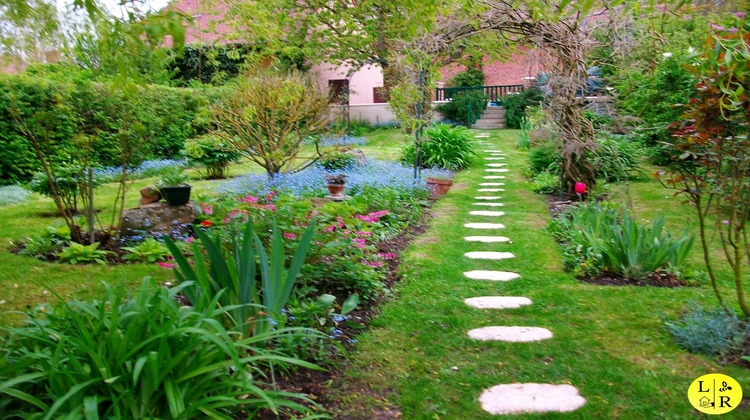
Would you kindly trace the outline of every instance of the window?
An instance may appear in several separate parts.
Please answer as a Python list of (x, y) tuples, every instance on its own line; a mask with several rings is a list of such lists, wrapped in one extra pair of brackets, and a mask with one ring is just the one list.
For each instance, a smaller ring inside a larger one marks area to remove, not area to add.
[(387, 103), (389, 98), (388, 92), (386, 88), (384, 87), (374, 87), (373, 90), (373, 103)]

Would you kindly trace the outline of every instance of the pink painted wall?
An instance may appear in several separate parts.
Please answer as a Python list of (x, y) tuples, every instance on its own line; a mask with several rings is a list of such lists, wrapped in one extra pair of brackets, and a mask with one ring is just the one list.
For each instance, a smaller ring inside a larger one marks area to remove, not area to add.
[[(374, 100), (373, 95), (373, 89), (377, 87), (383, 87), (383, 77), (382, 72), (379, 66), (372, 65), (368, 65), (353, 73), (349, 78), (349, 85), (350, 89), (349, 100), (349, 105), (372, 104)], [(326, 63), (312, 66), (311, 71), (316, 77), (323, 88), (328, 88), (328, 80), (346, 79), (351, 66), (336, 66)]]

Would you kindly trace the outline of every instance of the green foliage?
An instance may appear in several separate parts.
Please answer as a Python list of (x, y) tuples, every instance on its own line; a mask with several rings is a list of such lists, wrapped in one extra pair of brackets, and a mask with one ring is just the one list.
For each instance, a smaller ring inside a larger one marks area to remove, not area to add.
[(28, 200), (30, 194), (28, 190), (22, 187), (15, 185), (6, 186), (0, 187), (0, 206), (13, 204), (22, 203)]
[(737, 314), (733, 311), (718, 307), (705, 309), (693, 301), (688, 309), (679, 320), (665, 320), (663, 325), (681, 347), (691, 352), (709, 355), (717, 355), (742, 354), (744, 341), (750, 336), (750, 328), (738, 319)]
[(229, 144), (218, 136), (210, 134), (198, 137), (187, 141), (185, 145), (185, 152), (191, 163), (205, 166), (208, 179), (222, 179), (226, 177), (226, 170), (230, 163), (238, 161), (242, 156)]
[(170, 238), (165, 237), (165, 243), (178, 265), (175, 274), (180, 283), (195, 282), (184, 289), (185, 294), (193, 305), (200, 309), (217, 300), (224, 308), (233, 308), (227, 311), (229, 319), (225, 320), (244, 336), (261, 335), (272, 330), (273, 323), (282, 322), (281, 312), (290, 296), (310, 245), (315, 226), (314, 222), (309, 225), (293, 253), (287, 267), (283, 240), (279, 229), (274, 225), (271, 243), (270, 257), (256, 231), (251, 218), (242, 231), (234, 231), (232, 237), (232, 248), (229, 253), (225, 252), (223, 242), (220, 237), (212, 237), (200, 230), (196, 230), (200, 244), (195, 240), (192, 245), (195, 268), (190, 264), (186, 257)]
[(46, 260), (54, 256), (64, 247), (69, 243), (70, 234), (67, 227), (60, 228), (55, 226), (48, 226), (43, 234), (33, 234), (27, 237), (21, 242), (22, 248), (19, 252), (20, 255), (28, 255), (41, 260)]
[(214, 298), (200, 309), (178, 304), (177, 296), (191, 284), (183, 284), (173, 289), (157, 287), (154, 281), (146, 278), (136, 293), (130, 293), (122, 283), (117, 287), (106, 286), (104, 301), (60, 303), (32, 314), (23, 326), (9, 329), (7, 337), (3, 339), (0, 360), (0, 410), (9, 418), (107, 418), (164, 418), (183, 419), (203, 417), (230, 419), (240, 414), (253, 417), (262, 407), (277, 411), (284, 406), (309, 414), (309, 410), (291, 399), (307, 400), (302, 395), (269, 390), (270, 386), (261, 382), (263, 374), (257, 367), (263, 364), (294, 364), (315, 368), (308, 363), (282, 356), (266, 348), (263, 343), (289, 331), (277, 331), (256, 337), (242, 337), (223, 328), (217, 321), (225, 313)]
[(561, 215), (550, 222), (549, 230), (561, 242), (566, 267), (578, 275), (594, 274), (603, 271), (620, 274), (628, 278), (638, 280), (644, 279), (651, 273), (670, 265), (678, 267), (682, 265), (694, 241), (694, 236), (683, 233), (679, 238), (673, 239), (669, 233), (664, 233), (665, 218), (663, 216), (656, 219), (651, 227), (637, 224), (635, 219), (623, 208), (623, 215), (607, 205), (596, 203), (588, 203), (568, 208)]
[[(445, 124), (436, 124), (425, 131), (425, 135), (430, 139), (420, 143), (420, 166), (427, 168), (443, 168), (455, 171), (468, 167), (477, 154), (474, 148), (472, 136), (465, 127), (455, 127)], [(415, 143), (410, 143), (403, 148), (403, 156), (402, 161), (409, 164), (414, 164), (415, 150)]]
[(559, 192), (560, 188), (560, 176), (544, 171), (542, 171), (534, 177), (533, 182), (532, 189), (536, 192), (542, 194), (553, 194)]
[[(67, 204), (68, 210), (77, 210), (77, 200), (80, 195), (85, 192), (88, 184), (88, 180), (83, 168), (77, 165), (63, 163), (54, 167), (54, 178), (55, 188), (63, 203)], [(51, 198), (54, 197), (49, 180), (44, 172), (36, 172), (29, 185), (32, 191)], [(94, 178), (94, 186), (98, 185), (96, 178)]]
[(627, 180), (634, 174), (640, 173), (639, 168), (639, 160), (642, 155), (640, 143), (634, 142), (629, 136), (607, 134), (597, 139), (599, 143), (599, 148), (593, 161), (597, 168), (597, 175), (605, 180), (609, 182), (617, 182)]
[(184, 168), (179, 168), (172, 166), (165, 169), (162, 173), (159, 180), (157, 182), (157, 187), (180, 186), (186, 183), (190, 178), (188, 174), (184, 172)]
[(468, 69), (455, 75), (450, 81), (449, 84), (452, 87), (475, 87), (484, 85), (484, 74), (481, 69), (473, 68), (468, 68)]
[(531, 146), (530, 135), (530, 131), (531, 127), (524, 117), (521, 123), (520, 131), (517, 135), (516, 142), (519, 150), (529, 150)]
[(353, 166), (358, 164), (357, 158), (353, 155), (337, 151), (328, 154), (322, 157), (318, 162), (320, 166), (329, 171), (335, 171), (345, 169)]
[(100, 243), (96, 242), (89, 245), (84, 245), (70, 241), (69, 246), (64, 248), (56, 255), (61, 262), (67, 262), (71, 264), (88, 263), (106, 264), (106, 258), (111, 252), (98, 249)]
[(219, 106), (212, 108), (214, 122), (217, 129), (216, 133), (243, 155), (259, 165), (271, 176), (286, 171), (299, 170), (312, 164), (317, 156), (312, 159), (297, 159), (304, 140), (314, 139), (316, 152), (321, 153), (320, 136), (328, 130), (326, 122), (329, 114), (328, 97), (310, 76), (299, 72), (286, 73), (270, 70), (262, 70), (246, 78), (238, 79), (234, 85), (230, 96)]
[(228, 80), (236, 77), (240, 72), (245, 60), (245, 55), (252, 51), (252, 47), (247, 44), (234, 43), (217, 46), (207, 45), (187, 45), (179, 51), (175, 51), (176, 55), (168, 66), (171, 69), (176, 71), (173, 77), (179, 84), (186, 85), (193, 80), (197, 80), (205, 84), (223, 84)]
[(502, 101), (505, 112), (506, 124), (507, 128), (516, 129), (520, 129), (528, 107), (532, 106), (536, 106), (546, 101), (546, 96), (542, 90), (533, 86), (526, 89), (522, 92), (518, 94), (505, 96)]
[(375, 128), (369, 121), (365, 120), (350, 120), (347, 129), (347, 134), (350, 136), (357, 137), (364, 136), (365, 134), (375, 130)]
[(487, 96), (480, 90), (469, 90), (455, 93), (449, 102), (440, 105), (436, 108), (443, 116), (447, 120), (459, 122), (467, 127), (472, 125), (481, 115), (487, 106)]
[(130, 252), (123, 258), (127, 261), (148, 262), (152, 263), (159, 261), (164, 261), (169, 254), (169, 252), (165, 245), (164, 245), (153, 238), (149, 238), (137, 245), (129, 247), (122, 247), (121, 249)]
[(529, 170), (532, 175), (535, 175), (544, 172), (548, 172), (552, 174), (559, 174), (561, 169), (562, 161), (559, 144), (548, 142), (545, 143), (533, 144), (528, 157)]

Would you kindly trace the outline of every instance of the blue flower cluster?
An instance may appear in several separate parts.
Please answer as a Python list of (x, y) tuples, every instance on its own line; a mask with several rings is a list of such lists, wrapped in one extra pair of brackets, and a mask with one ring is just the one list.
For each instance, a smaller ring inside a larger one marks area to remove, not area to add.
[[(315, 165), (299, 172), (278, 175), (272, 179), (268, 178), (266, 174), (252, 174), (232, 179), (217, 186), (218, 192), (236, 195), (265, 195), (274, 190), (291, 193), (297, 196), (321, 196), (328, 192), (325, 187), (324, 176), (331, 173)], [(336, 173), (345, 173), (347, 177), (346, 186), (346, 194), (358, 196), (367, 187), (381, 188), (385, 187), (405, 191), (428, 190), (424, 179), (413, 179), (413, 168), (392, 161), (368, 159), (364, 165), (357, 165)], [(422, 171), (423, 177), (430, 176), (452, 177), (452, 171), (431, 169)]]
[[(128, 177), (131, 179), (140, 179), (159, 175), (167, 168), (172, 167), (183, 168), (187, 166), (187, 160), (160, 159), (156, 160), (145, 161), (135, 168), (128, 168)], [(99, 168), (94, 169), (94, 174), (98, 182), (103, 183), (114, 182), (118, 182), (120, 179), (122, 168), (118, 166), (113, 167)]]

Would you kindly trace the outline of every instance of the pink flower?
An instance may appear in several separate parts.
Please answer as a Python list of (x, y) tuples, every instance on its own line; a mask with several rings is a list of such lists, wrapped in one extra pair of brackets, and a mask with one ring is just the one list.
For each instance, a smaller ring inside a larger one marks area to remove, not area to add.
[(355, 232), (356, 235), (367, 236), (371, 236), (372, 234), (372, 232), (360, 231)]
[(363, 264), (373, 267), (379, 267), (383, 266), (383, 263), (379, 261), (373, 262), (362, 260)]
[(734, 14), (736, 15), (735, 16), (741, 19), (747, 14), (744, 12), (738, 12)]
[(186, 241), (188, 243), (192, 243), (194, 239), (193, 237), (188, 237)]
[(363, 244), (367, 241), (366, 240), (365, 238), (354, 238), (353, 237), (352, 242)]
[(392, 253), (377, 253), (378, 257), (385, 259), (391, 259), (396, 257), (396, 254)]
[(727, 220), (723, 220), (722, 222), (724, 225), (728, 225), (731, 223)]
[(335, 225), (331, 225), (322, 230), (324, 233), (328, 233), (333, 231), (334, 230), (336, 226)]
[(213, 213), (213, 206), (204, 206), (206, 207), (202, 207), (202, 209), (205, 214), (212, 215)]
[(231, 220), (231, 219), (227, 217), (228, 218), (224, 218), (221, 220), (225, 223), (229, 223)]
[(164, 268), (173, 268), (177, 267), (177, 264), (175, 263), (173, 263), (159, 262), (158, 265)]
[(358, 245), (353, 245), (353, 247), (360, 248), (366, 248), (366, 245), (356, 244)]
[(247, 203), (255, 203), (259, 200), (257, 199), (259, 198), (252, 196), (249, 195), (244, 198), (238, 198), (238, 201), (241, 201)]
[(295, 239), (296, 235), (292, 233), (283, 233), (283, 236), (290, 239)]

